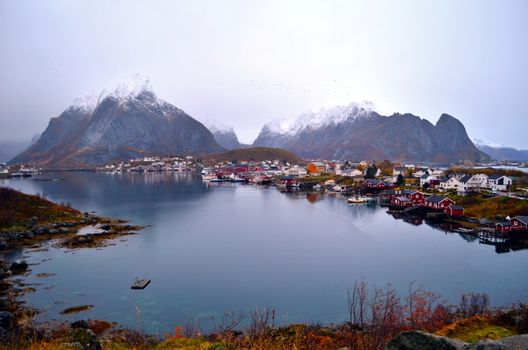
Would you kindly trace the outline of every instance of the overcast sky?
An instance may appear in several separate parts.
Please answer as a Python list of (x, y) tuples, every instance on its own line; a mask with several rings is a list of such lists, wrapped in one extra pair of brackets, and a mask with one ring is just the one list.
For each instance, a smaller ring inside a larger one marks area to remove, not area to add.
[(274, 119), (294, 117), (303, 112), (361, 100), (371, 100), (384, 112), (411, 112), (435, 123), (443, 112), (454, 115), (464, 123), (471, 137), (520, 148), (528, 148), (528, 1), (391, 1), (283, 1), (151, 1), (48, 1), (0, 0), (0, 140), (28, 138), (43, 131), (51, 117), (58, 116), (76, 97), (115, 86), (131, 73), (142, 73), (148, 76), (158, 96), (174, 104), (199, 120), (215, 119), (234, 127), (242, 141), (251, 143), (264, 123)]

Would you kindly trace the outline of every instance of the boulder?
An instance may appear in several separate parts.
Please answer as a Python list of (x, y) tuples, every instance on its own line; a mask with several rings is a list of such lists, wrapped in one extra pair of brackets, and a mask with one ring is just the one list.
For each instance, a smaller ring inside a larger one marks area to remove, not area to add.
[(468, 345), (461, 341), (418, 331), (407, 331), (401, 333), (390, 341), (387, 345), (387, 350), (414, 350), (418, 349), (425, 350), (463, 350), (465, 345)]
[(80, 328), (87, 329), (89, 328), (89, 324), (88, 321), (84, 320), (78, 320), (71, 323), (71, 327), (74, 328)]
[(475, 343), (468, 343), (458, 340), (418, 331), (407, 331), (401, 333), (389, 342), (386, 347), (387, 350), (413, 350), (415, 349), (426, 350), (432, 349), (445, 350), (528, 350), (528, 334), (508, 337), (496, 340), (482, 340)]
[(522, 334), (524, 335), (512, 336), (500, 339), (499, 342), (503, 344), (509, 349), (524, 350), (528, 350), (528, 334)]
[(15, 274), (17, 273), (21, 273), (26, 271), (28, 267), (28, 263), (23, 260), (16, 260), (11, 264), (10, 269), (10, 271)]
[(509, 349), (503, 344), (499, 341), (495, 340), (483, 340), (473, 344), (466, 344), (463, 349), (466, 350), (504, 350)]

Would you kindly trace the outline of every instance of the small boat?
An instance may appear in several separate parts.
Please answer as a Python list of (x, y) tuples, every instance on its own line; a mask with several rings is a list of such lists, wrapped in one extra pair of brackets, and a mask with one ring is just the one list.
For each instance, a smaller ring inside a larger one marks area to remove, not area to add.
[(323, 187), (319, 184), (317, 184), (313, 186), (312, 189), (315, 190), (319, 190)]
[(369, 201), (368, 197), (362, 196), (352, 196), (354, 197), (349, 197), (348, 200), (349, 203), (367, 203)]
[(138, 279), (136, 278), (135, 282), (132, 284), (131, 289), (143, 289), (147, 287), (150, 284), (151, 280), (149, 279)]

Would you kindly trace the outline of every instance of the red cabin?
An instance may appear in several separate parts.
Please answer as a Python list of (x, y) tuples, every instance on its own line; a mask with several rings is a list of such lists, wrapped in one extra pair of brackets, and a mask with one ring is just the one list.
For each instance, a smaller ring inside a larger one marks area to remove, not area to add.
[(508, 222), (500, 222), (495, 224), (495, 231), (503, 233), (512, 231), (511, 230), (511, 224)]
[(464, 208), (463, 206), (451, 205), (452, 206), (448, 206), (445, 210), (445, 212), (448, 216), (455, 217), (460, 217), (464, 215)]
[(425, 204), (425, 195), (422, 193), (417, 191), (409, 190), (404, 190), (403, 193), (403, 195), (411, 200), (412, 205), (421, 205)]
[(431, 195), (433, 196), (428, 197), (425, 201), (426, 206), (433, 209), (444, 210), (448, 207), (456, 204), (454, 201), (447, 197), (435, 195)]
[(528, 216), (516, 216), (510, 220), (511, 228), (511, 230), (527, 230), (528, 228)]
[(403, 206), (410, 206), (412, 205), (412, 201), (410, 198), (402, 196), (398, 196), (400, 197), (395, 197), (392, 201), (392, 202), (394, 205)]

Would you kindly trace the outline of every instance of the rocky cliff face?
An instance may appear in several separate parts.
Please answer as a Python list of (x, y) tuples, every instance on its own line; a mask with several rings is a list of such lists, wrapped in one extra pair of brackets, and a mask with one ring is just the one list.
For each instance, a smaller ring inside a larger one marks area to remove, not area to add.
[(136, 76), (130, 81), (123, 83), (114, 91), (110, 93), (103, 92), (99, 97), (78, 99), (57, 118), (52, 118), (47, 128), (42, 134), (39, 140), (27, 150), (13, 159), (10, 163), (25, 163), (36, 164), (45, 168), (81, 168), (97, 166), (112, 161), (120, 161), (132, 158), (150, 155), (203, 154), (220, 152), (224, 149), (217, 143), (209, 130), (202, 124), (171, 104), (157, 98), (146, 78)]
[(304, 114), (292, 122), (276, 122), (265, 125), (253, 145), (285, 148), (306, 158), (341, 159), (371, 159), (376, 160), (387, 159), (397, 161), (427, 161), (448, 163), (466, 160), (473, 161), (484, 161), (489, 157), (477, 149), (470, 140), (463, 125), (455, 118), (443, 113), (436, 125), (411, 114), (396, 114), (386, 117), (375, 112), (372, 103), (352, 104), (312, 113)]
[(231, 150), (250, 147), (248, 145), (240, 143), (236, 134), (233, 127), (229, 127), (225, 126), (223, 127), (219, 127), (213, 124), (206, 124), (206, 125), (213, 135), (217, 143), (224, 148), (228, 150)]

